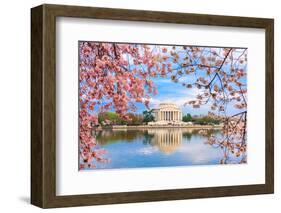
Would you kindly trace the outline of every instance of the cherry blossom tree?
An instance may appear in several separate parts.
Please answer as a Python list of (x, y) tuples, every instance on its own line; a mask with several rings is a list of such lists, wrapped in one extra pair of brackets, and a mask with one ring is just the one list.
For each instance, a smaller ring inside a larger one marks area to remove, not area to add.
[[(197, 88), (198, 94), (194, 100), (190, 100), (186, 103), (196, 108), (200, 108), (203, 104), (209, 106), (211, 110), (216, 111), (218, 115), (223, 116), (224, 120), (221, 138), (213, 135), (209, 137), (207, 143), (215, 147), (219, 147), (224, 150), (224, 155), (220, 162), (224, 164), (232, 161), (229, 157), (231, 154), (240, 157), (240, 163), (246, 163), (247, 137), (247, 86), (246, 82), (247, 68), (247, 48), (220, 48), (198, 47), (173, 47), (168, 54), (167, 49), (163, 48), (164, 57), (170, 57), (173, 63), (169, 70), (172, 74), (171, 79), (175, 82), (180, 83), (188, 89)], [(235, 113), (231, 114), (234, 110)]]
[(113, 108), (115, 112), (127, 119), (126, 112), (136, 110), (135, 102), (139, 102), (145, 104), (148, 109), (150, 95), (158, 93), (151, 78), (155, 73), (160, 71), (161, 65), (159, 54), (155, 54), (148, 45), (141, 45), (108, 43), (86, 42), (80, 42), (79, 51), (79, 77), (80, 91), (79, 95), (80, 111), (79, 117), (80, 123), (80, 169), (94, 167), (93, 160), (106, 162), (101, 156), (105, 151), (98, 150), (95, 138), (91, 134), (93, 127), (98, 124), (97, 111), (102, 112)]

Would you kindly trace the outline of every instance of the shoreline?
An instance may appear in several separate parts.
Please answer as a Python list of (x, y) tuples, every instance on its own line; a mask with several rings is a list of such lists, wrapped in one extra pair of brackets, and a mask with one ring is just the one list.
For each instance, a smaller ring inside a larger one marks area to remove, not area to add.
[(222, 129), (222, 126), (216, 125), (218, 126), (206, 125), (196, 125), (182, 126), (164, 125), (155, 125), (153, 126), (147, 125), (131, 126), (121, 125), (119, 126), (106, 126), (95, 128), (98, 130), (106, 130), (110, 129), (115, 130), (127, 130), (142, 129), (149, 129), (166, 128), (172, 128), (189, 129)]

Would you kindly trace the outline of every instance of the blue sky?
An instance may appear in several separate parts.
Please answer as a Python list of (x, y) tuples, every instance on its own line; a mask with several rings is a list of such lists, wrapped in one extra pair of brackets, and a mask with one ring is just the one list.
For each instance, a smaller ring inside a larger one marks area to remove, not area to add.
[[(200, 106), (200, 108), (193, 108), (192, 105), (184, 104), (191, 100), (196, 100), (196, 96), (202, 92), (199, 89), (195, 88), (188, 89), (183, 86), (179, 83), (174, 83), (168, 78), (163, 78), (159, 77), (153, 79), (155, 85), (158, 89), (158, 95), (151, 95), (150, 105), (151, 109), (157, 108), (160, 103), (167, 102), (173, 103), (180, 107), (184, 115), (188, 113), (192, 115), (206, 115), (209, 111), (216, 112), (210, 109), (211, 104), (210, 103)], [(140, 114), (147, 108), (141, 103), (136, 103), (137, 109), (138, 107), (137, 113)], [(234, 108), (233, 108), (230, 103), (227, 110), (227, 114), (234, 114), (240, 111)]]
[[(193, 88), (189, 89), (181, 85), (183, 84), (172, 82), (171, 78), (165, 77), (166, 78), (160, 77), (156, 77), (158, 78), (153, 78), (153, 80), (158, 91), (157, 95), (153, 95), (151, 96), (150, 105), (151, 108), (157, 108), (160, 103), (167, 102), (173, 103), (175, 104), (182, 109), (183, 113), (184, 114), (189, 113), (194, 115), (195, 114), (206, 114), (209, 110), (209, 106), (207, 105), (202, 106), (198, 109), (199, 108), (195, 109), (190, 105), (185, 105), (185, 103), (191, 100), (195, 100), (196, 99), (196, 95), (199, 94), (199, 90), (197, 88)], [(143, 104), (137, 103), (136, 105), (138, 109), (136, 113), (141, 113), (145, 110), (146, 110), (145, 106)]]
[[(187, 88), (181, 84), (184, 83), (189, 83), (193, 84), (197, 80), (196, 73), (187, 75), (185, 74), (181, 75), (178, 79), (178, 84), (171, 80), (171, 75), (175, 75), (173, 73), (169, 73), (164, 77), (159, 76), (151, 78), (155, 85), (158, 91), (157, 95), (151, 95), (150, 104), (150, 109), (158, 108), (159, 103), (168, 102), (173, 103), (180, 107), (184, 115), (188, 113), (195, 115), (202, 115), (206, 114), (211, 111), (210, 107), (212, 102), (200, 106), (200, 108), (193, 108), (193, 106), (186, 103), (192, 100), (196, 100), (196, 95), (202, 94), (203, 90), (196, 88)], [(178, 63), (174, 63), (169, 59), (172, 64), (172, 69), (175, 70), (179, 69), (179, 64), (184, 63), (184, 59), (187, 55), (185, 51), (182, 51), (182, 46), (175, 47), (179, 54)], [(223, 48), (218, 48), (202, 47), (202, 53), (207, 55), (211, 55), (211, 50), (216, 50), (219, 56), (222, 60), (224, 57), (222, 51)], [(138, 67), (139, 68), (146, 69), (145, 65), (135, 66), (132, 58), (124, 53), (124, 58), (129, 62), (128, 71)], [(172, 50), (172, 46), (154, 45), (149, 45), (153, 52), (160, 52), (164, 46), (168, 51)], [(209, 80), (210, 81), (213, 77), (214, 74), (210, 76), (207, 75), (205, 70), (201, 70), (197, 66), (196, 71), (200, 73), (199, 75)], [(233, 103), (229, 103), (226, 110), (226, 114), (234, 114), (240, 111), (232, 107)], [(147, 110), (144, 104), (135, 102), (138, 111), (134, 112), (141, 115), (144, 110)], [(246, 49), (236, 49), (233, 57), (238, 57)], [(231, 65), (223, 65), (222, 70), (229, 71)], [(239, 79), (242, 83), (246, 84), (246, 77)], [(247, 67), (243, 65), (239, 65), (236, 67), (246, 69), (247, 71)], [(199, 58), (193, 61), (197, 63), (200, 59)], [(218, 83), (217, 79), (212, 83)], [(109, 111), (115, 111), (113, 109)]]
[[(154, 83), (158, 91), (158, 95), (151, 96), (150, 105), (151, 109), (157, 108), (160, 103), (166, 102), (170, 102), (175, 104), (182, 109), (183, 115), (189, 113), (193, 115), (203, 115), (208, 113), (211, 109), (211, 101), (205, 105), (201, 105), (200, 108), (193, 108), (193, 106), (186, 103), (192, 100), (196, 100), (196, 96), (203, 93), (203, 90), (196, 88), (187, 88), (181, 84), (184, 83), (195, 83), (197, 78), (195, 74), (191, 74), (187, 75), (185, 74), (178, 78), (178, 83), (172, 82), (171, 77), (172, 73), (168, 73), (166, 77), (161, 77), (159, 76), (151, 79)], [(223, 48), (217, 48), (203, 47), (202, 53), (208, 55), (211, 49), (216, 50), (222, 60), (224, 57), (222, 51)], [(229, 103), (226, 110), (226, 114), (230, 115), (235, 114), (241, 111), (233, 107), (233, 103)], [(176, 50), (178, 50), (179, 56), (179, 64), (184, 62), (183, 58), (187, 56), (185, 52), (180, 50), (182, 47), (177, 45)], [(214, 76), (212, 75), (208, 77), (205, 70), (200, 71), (200, 68), (196, 68), (197, 72), (199, 72), (201, 76), (210, 80)], [(169, 52), (173, 46), (164, 46), (160, 47), (156, 45), (151, 45), (151, 49), (157, 51), (163, 47), (167, 48)], [(136, 113), (141, 113), (146, 109), (144, 105), (136, 103), (138, 109)], [(234, 57), (238, 57), (245, 49), (236, 49), (233, 54)], [(230, 69), (230, 65), (223, 65), (222, 70), (228, 72)], [(179, 65), (172, 63), (173, 70), (179, 69)], [(247, 64), (245, 65), (238, 65), (237, 68), (242, 68), (247, 70)], [(244, 77), (239, 80), (243, 83), (247, 83), (246, 77)], [(200, 63), (200, 59), (199, 58), (193, 62)], [(219, 83), (217, 79), (213, 83)], [(216, 113), (218, 111), (212, 111)], [(168, 62), (172, 62), (171, 60)]]

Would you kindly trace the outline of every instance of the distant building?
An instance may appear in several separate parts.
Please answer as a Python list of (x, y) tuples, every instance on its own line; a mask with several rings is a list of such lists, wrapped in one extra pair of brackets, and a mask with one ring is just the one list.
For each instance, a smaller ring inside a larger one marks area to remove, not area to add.
[(148, 125), (183, 125), (186, 123), (182, 122), (182, 112), (180, 108), (175, 104), (171, 103), (161, 103), (158, 108), (154, 109), (153, 111), (155, 119), (155, 122), (149, 122)]
[(158, 108), (154, 110), (155, 117), (155, 121), (181, 121), (182, 119), (182, 114), (181, 110), (176, 104), (170, 103), (161, 103)]

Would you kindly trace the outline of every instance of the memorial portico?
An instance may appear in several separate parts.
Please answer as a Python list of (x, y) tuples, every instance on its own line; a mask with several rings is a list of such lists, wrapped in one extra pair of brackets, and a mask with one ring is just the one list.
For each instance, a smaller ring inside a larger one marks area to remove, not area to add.
[(161, 121), (170, 122), (178, 122), (182, 121), (182, 113), (180, 108), (176, 105), (172, 103), (161, 103), (159, 106), (159, 108), (154, 110), (155, 120), (157, 122)]

